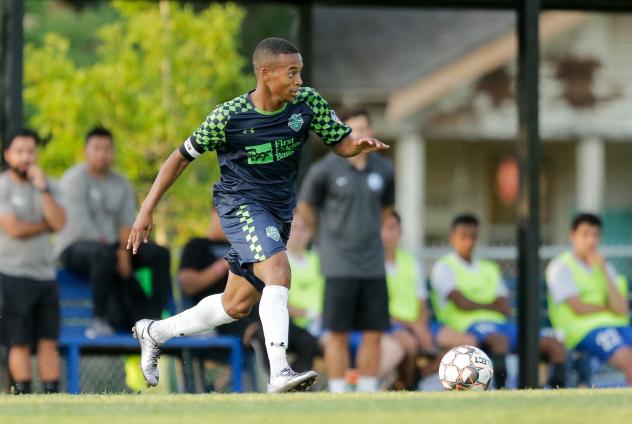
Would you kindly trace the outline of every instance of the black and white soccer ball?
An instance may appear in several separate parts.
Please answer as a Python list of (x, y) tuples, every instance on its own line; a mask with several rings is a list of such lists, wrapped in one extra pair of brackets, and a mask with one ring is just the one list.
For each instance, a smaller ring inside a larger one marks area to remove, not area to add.
[(445, 354), (441, 361), (439, 369), (439, 377), (443, 387), (448, 390), (475, 390), (482, 391), (486, 390), (493, 378), (493, 366), (492, 362), (486, 354), (481, 350), (472, 346), (463, 345), (452, 349)]

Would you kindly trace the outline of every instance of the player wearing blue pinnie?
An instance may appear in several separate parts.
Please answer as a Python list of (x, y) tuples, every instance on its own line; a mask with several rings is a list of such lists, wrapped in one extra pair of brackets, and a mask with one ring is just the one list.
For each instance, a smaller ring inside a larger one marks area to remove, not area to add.
[(277, 38), (268, 38), (259, 43), (253, 54), (253, 65), (257, 80), (256, 89), (216, 107), (197, 130), (164, 163), (138, 214), (128, 241), (128, 248), (136, 252), (143, 241), (147, 241), (152, 228), (152, 214), (162, 196), (190, 162), (205, 152), (213, 150), (217, 152), (221, 175), (220, 181), (214, 186), (214, 201), (231, 248), (226, 258), (231, 269), (225, 292), (207, 297), (190, 309), (162, 321), (140, 320), (132, 328), (141, 345), (141, 368), (148, 385), (156, 385), (158, 381), (157, 361), (161, 346), (172, 337), (199, 334), (246, 316), (254, 304), (260, 300), (259, 308), (270, 365), (269, 392), (283, 392), (308, 389), (318, 377), (314, 371), (295, 373), (287, 363), (286, 350), (288, 343), (288, 296), (290, 284), (290, 267), (285, 250), (296, 200), (295, 185), (301, 150), (311, 130), (338, 155), (348, 157), (364, 152), (387, 149), (387, 145), (373, 138), (354, 136), (349, 128), (340, 121), (324, 99), (312, 88), (302, 87), (301, 72), (303, 64), (299, 51), (288, 41)]

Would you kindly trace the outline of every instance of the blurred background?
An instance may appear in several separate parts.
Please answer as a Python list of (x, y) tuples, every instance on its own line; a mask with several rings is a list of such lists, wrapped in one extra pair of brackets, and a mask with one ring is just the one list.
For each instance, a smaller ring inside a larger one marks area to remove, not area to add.
[[(516, 233), (519, 169), (516, 153), (517, 119), (516, 94), (517, 68), (516, 15), (513, 11), (339, 6), (315, 5), (308, 10), (313, 38), (305, 39), (301, 3), (258, 2), (55, 0), (24, 0), (24, 124), (39, 131), (46, 141), (39, 160), (46, 172), (56, 177), (81, 159), (84, 134), (97, 124), (113, 130), (117, 154), (116, 169), (130, 178), (141, 201), (165, 157), (183, 141), (215, 105), (255, 87), (249, 57), (257, 42), (268, 36), (286, 37), (310, 53), (305, 79), (336, 107), (362, 105), (371, 111), (377, 136), (393, 146), (388, 154), (394, 160), (397, 177), (397, 206), (403, 217), (405, 244), (426, 261), (426, 269), (446, 250), (450, 218), (460, 212), (473, 212), (481, 218), (481, 255), (501, 261), (504, 274), (516, 276)], [(632, 192), (628, 185), (632, 178), (632, 55), (632, 14), (561, 11), (545, 11), (540, 14), (540, 135), (542, 140), (540, 180), (541, 259), (543, 264), (567, 244), (570, 217), (579, 210), (600, 213), (604, 219), (604, 251), (624, 275), (632, 277)], [(157, 210), (155, 239), (171, 248), (174, 258), (189, 237), (203, 235), (207, 229), (211, 185), (220, 177), (214, 154), (208, 154), (185, 173)], [(326, 153), (326, 149), (314, 142), (304, 153), (305, 166)]]

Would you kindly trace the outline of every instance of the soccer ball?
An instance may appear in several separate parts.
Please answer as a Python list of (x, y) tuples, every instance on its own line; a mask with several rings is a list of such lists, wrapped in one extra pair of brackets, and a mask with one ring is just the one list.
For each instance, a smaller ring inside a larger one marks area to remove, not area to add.
[(443, 387), (448, 390), (476, 390), (481, 391), (486, 390), (493, 377), (493, 366), (492, 362), (484, 352), (476, 347), (464, 345), (452, 349), (445, 354), (441, 361), (439, 369), (439, 377)]

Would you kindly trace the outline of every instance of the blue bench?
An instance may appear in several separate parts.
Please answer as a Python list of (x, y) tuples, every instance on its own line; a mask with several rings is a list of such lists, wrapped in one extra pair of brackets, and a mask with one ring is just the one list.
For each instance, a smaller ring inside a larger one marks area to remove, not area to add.
[[(80, 380), (80, 358), (82, 350), (112, 352), (139, 352), (138, 341), (133, 338), (130, 333), (119, 333), (109, 336), (103, 336), (92, 339), (85, 336), (84, 332), (92, 317), (92, 296), (89, 282), (69, 272), (63, 270), (58, 272), (59, 291), (61, 310), (61, 329), (59, 343), (60, 351), (65, 353), (67, 361), (67, 375), (68, 393), (77, 394), (81, 393)], [(243, 359), (244, 355), (240, 338), (233, 336), (197, 336), (195, 337), (181, 337), (175, 338), (166, 343), (163, 352), (180, 352), (184, 349), (206, 349), (221, 348), (230, 350), (231, 382), (233, 392), (242, 392)]]

